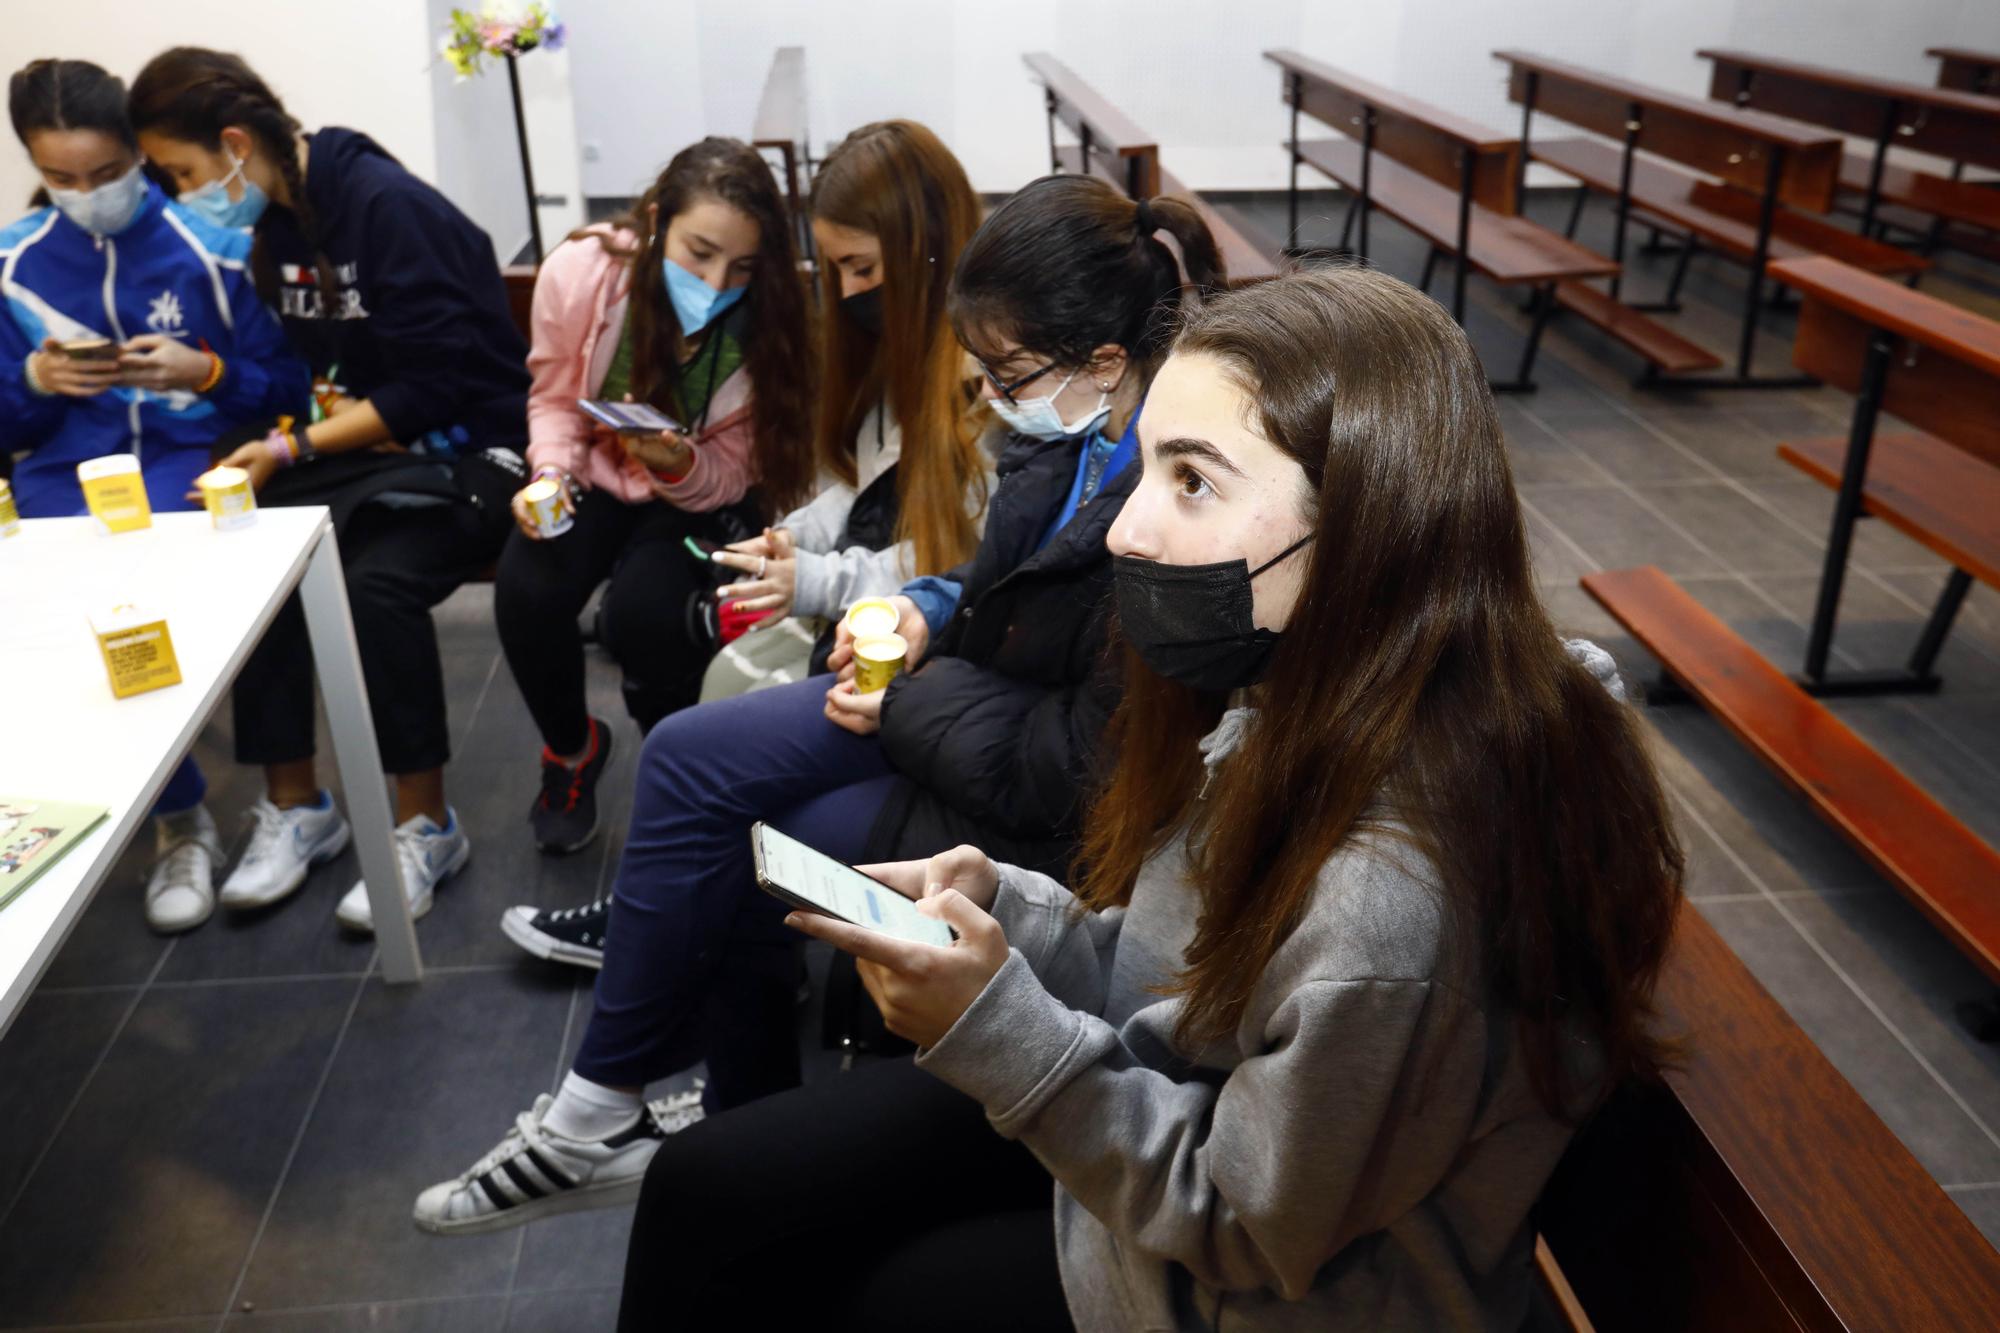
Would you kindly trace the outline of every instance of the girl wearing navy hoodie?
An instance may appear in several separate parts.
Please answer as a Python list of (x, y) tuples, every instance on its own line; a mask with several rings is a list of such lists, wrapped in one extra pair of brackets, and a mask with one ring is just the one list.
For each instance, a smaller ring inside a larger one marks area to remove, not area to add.
[[(226, 460), (248, 470), (264, 504), (325, 503), (332, 508), (382, 760), (397, 781), (399, 864), (414, 915), (428, 912), (437, 884), (466, 864), (470, 842), (444, 799), (443, 768), (449, 752), (443, 678), (430, 609), (494, 559), (511, 525), (507, 500), (525, 478), (526, 344), (512, 321), (490, 239), (454, 206), (365, 135), (332, 127), (308, 134), (239, 56), (183, 46), (151, 60), (131, 86), (130, 112), (141, 146), (178, 189), (181, 204), (226, 226), (253, 229), (250, 270), (315, 375), (313, 419), (243, 443)], [(238, 758), (266, 767), (268, 790), (244, 856), (221, 890), (224, 906), (255, 907), (278, 901), (302, 886), (312, 865), (339, 855), (349, 837), (347, 824), (318, 782), (314, 764), (313, 677), (303, 618), (294, 599), (241, 673), (234, 696)], [(357, 883), (336, 909), (341, 924), (364, 932), (373, 926), (363, 886)]]
[[(44, 182), (46, 203), (0, 232), (0, 460), (24, 452), (11, 482), (19, 508), (29, 518), (80, 515), (86, 511), (74, 467), (84, 460), (124, 452), (137, 457), (153, 509), (193, 509), (187, 497), (219, 437), (305, 403), (309, 376), (243, 270), (250, 243), (242, 234), (214, 226), (165, 198), (145, 175), (120, 79), (87, 62), (43, 59), (11, 75), (8, 101), (12, 125)], [(144, 897), (147, 920), (157, 931), (176, 932), (198, 926), (213, 910), (213, 870), (222, 857), (216, 825), (203, 804), (206, 782), (190, 758), (175, 771), (155, 808), (157, 855)], [(89, 338), (116, 344), (114, 359), (90, 360), (64, 355), (59, 344)]]

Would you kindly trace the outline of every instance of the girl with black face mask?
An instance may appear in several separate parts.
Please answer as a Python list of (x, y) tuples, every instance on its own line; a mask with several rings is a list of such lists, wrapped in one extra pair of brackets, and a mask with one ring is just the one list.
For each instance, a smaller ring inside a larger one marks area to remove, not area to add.
[[(1191, 317), (1150, 390), (1140, 433), (1142, 477), (1109, 534), (1124, 627), (1137, 650), (1109, 737), (1114, 767), (1088, 818), (1075, 890), (966, 846), (928, 860), (863, 867), (957, 932), (943, 948), (796, 913), (791, 923), (854, 954), (891, 1027), (919, 1045), (915, 1066), (878, 1063), (695, 1128), (657, 1155), (635, 1230), (623, 1326), (726, 1290), (736, 1319), (788, 1326), (785, 1290), (746, 1311), (740, 1277), (805, 1254), (819, 1327), (1483, 1330), (1520, 1326), (1532, 1284), (1533, 1204), (1575, 1126), (1618, 1079), (1656, 1072), (1665, 1050), (1647, 1020), (1679, 900), (1682, 861), (1661, 788), (1604, 653), (1558, 637), (1539, 601), (1493, 400), (1465, 334), (1421, 292), (1371, 270), (1288, 276), (1226, 295)], [(1011, 1152), (1040, 1194), (1004, 1169)], [(786, 1230), (737, 1224), (782, 1214)]]

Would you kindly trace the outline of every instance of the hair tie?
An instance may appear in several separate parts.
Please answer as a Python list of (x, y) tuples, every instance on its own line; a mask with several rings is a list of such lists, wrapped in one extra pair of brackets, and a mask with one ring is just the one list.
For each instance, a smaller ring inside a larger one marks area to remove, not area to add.
[(1160, 229), (1160, 223), (1153, 213), (1147, 200), (1142, 198), (1136, 202), (1135, 215), (1135, 223), (1139, 237), (1143, 239), (1150, 236)]

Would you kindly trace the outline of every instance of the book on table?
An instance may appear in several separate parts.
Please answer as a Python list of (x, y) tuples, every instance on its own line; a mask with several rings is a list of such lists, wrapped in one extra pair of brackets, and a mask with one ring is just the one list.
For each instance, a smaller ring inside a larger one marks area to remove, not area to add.
[(0, 797), (0, 907), (4, 907), (102, 820), (108, 811), (103, 807), (26, 798)]

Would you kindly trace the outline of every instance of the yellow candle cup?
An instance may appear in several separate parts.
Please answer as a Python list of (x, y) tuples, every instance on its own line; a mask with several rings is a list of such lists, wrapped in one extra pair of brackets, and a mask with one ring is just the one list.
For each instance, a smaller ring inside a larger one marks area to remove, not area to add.
[(250, 526), (256, 519), (254, 491), (247, 470), (231, 466), (219, 466), (197, 477), (197, 486), (215, 531), (230, 531)]
[(857, 640), (854, 647), (856, 669), (855, 686), (858, 693), (873, 693), (884, 689), (903, 668), (907, 652), (906, 641), (899, 635), (891, 633)]
[(105, 456), (78, 464), (76, 471), (89, 510), (102, 533), (119, 533), (151, 527), (152, 515), (137, 456), (128, 453)]
[(850, 606), (846, 615), (846, 625), (855, 640), (894, 635), (901, 619), (897, 606), (884, 598), (875, 597), (858, 600)]
[(574, 526), (574, 517), (567, 488), (555, 478), (544, 477), (529, 483), (521, 492), (522, 499), (541, 537), (545, 539), (563, 535)]

